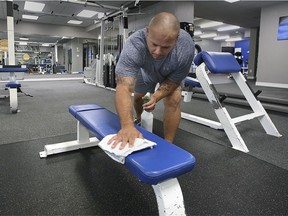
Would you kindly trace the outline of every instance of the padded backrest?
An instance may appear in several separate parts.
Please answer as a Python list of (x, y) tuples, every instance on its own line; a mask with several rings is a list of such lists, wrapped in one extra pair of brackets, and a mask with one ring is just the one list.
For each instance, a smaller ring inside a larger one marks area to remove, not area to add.
[(203, 51), (196, 55), (194, 62), (198, 67), (203, 61), (211, 73), (232, 73), (239, 72), (241, 69), (240, 65), (231, 53), (223, 52), (211, 52)]

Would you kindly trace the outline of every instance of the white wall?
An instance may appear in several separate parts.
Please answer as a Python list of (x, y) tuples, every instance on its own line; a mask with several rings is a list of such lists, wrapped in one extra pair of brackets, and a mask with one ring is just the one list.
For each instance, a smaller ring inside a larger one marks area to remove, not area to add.
[(261, 17), (260, 30), (259, 43), (258, 64), (256, 85), (269, 86), (277, 87), (288, 88), (288, 49), (288, 40), (278, 41), (277, 36), (279, 17), (284, 16), (288, 16), (288, 3), (283, 3), (276, 6), (261, 9)]
[[(76, 38), (63, 45), (64, 52), (65, 56), (65, 67), (67, 71), (68, 72), (70, 73), (83, 71), (83, 41), (82, 39), (78, 39)], [(68, 50), (71, 49), (72, 49), (72, 64), (71, 71), (68, 71)]]
[(221, 52), (221, 43), (216, 41), (211, 40), (207, 40), (203, 39), (200, 41), (195, 41), (195, 43), (199, 45), (203, 51)]

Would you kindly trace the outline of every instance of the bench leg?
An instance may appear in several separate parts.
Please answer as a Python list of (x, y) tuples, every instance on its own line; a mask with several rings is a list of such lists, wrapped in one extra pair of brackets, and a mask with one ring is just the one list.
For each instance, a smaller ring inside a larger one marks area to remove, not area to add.
[(181, 188), (178, 182), (177, 178), (175, 178), (160, 183), (156, 185), (152, 185), (153, 188), (156, 196), (158, 207), (159, 215), (161, 216), (176, 215), (186, 215), (185, 210), (183, 197)]
[(219, 121), (221, 124), (234, 149), (239, 150), (245, 152), (249, 152), (249, 151), (245, 143), (236, 127), (236, 126), (228, 112), (225, 107), (223, 107), (218, 97), (218, 93), (207, 74), (204, 68), (204, 64), (203, 62), (196, 70), (197, 77), (199, 81), (201, 84), (202, 88), (205, 93), (217, 116)]
[(242, 92), (253, 111), (259, 115), (258, 119), (267, 134), (270, 135), (278, 137), (282, 136), (278, 131), (276, 127), (270, 118), (268, 114), (262, 105), (260, 101), (256, 98), (251, 90), (247, 84), (246, 81), (245, 77), (240, 73), (233, 73), (232, 75), (235, 81)]
[(54, 144), (45, 145), (44, 147), (44, 151), (43, 151), (39, 153), (40, 157), (41, 158), (45, 158), (49, 155), (61, 153), (80, 149), (97, 146), (99, 142), (98, 138), (92, 137), (94, 138), (89, 138), (89, 132), (78, 120), (77, 122), (77, 139), (78, 140), (65, 142)]
[(13, 113), (17, 113), (18, 109), (18, 101), (17, 88), (9, 88), (10, 105), (10, 111)]

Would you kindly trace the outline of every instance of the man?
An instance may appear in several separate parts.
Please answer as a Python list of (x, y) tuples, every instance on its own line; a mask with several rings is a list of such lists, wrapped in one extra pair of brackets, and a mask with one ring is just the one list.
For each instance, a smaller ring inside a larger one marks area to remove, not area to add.
[[(112, 138), (108, 143), (114, 148), (119, 144), (122, 150), (127, 143), (132, 147), (136, 138), (143, 138), (143, 136), (134, 126), (133, 112), (131, 95), (134, 91), (134, 108), (136, 112), (136, 117), (139, 122), (143, 110), (150, 111), (154, 110), (157, 102), (163, 99), (164, 105), (164, 114), (163, 119), (164, 133), (164, 137), (168, 142), (173, 142), (181, 117), (180, 105), (181, 101), (181, 83), (188, 73), (194, 57), (194, 44), (190, 35), (183, 30), (180, 30), (180, 25), (177, 17), (170, 13), (162, 12), (152, 18), (147, 28), (142, 29), (132, 34), (128, 39), (122, 51), (116, 66), (117, 85), (116, 90), (115, 101), (116, 109), (120, 119), (121, 128), (117, 135)], [(148, 103), (143, 104), (143, 96), (148, 92), (153, 93)], [(154, 92), (157, 83), (160, 83), (159, 88)]]

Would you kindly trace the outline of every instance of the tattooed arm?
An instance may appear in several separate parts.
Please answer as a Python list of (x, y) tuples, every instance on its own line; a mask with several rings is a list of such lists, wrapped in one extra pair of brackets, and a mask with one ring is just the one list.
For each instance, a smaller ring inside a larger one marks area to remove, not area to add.
[(167, 79), (168, 80), (166, 80), (160, 84), (159, 88), (157, 89), (153, 95), (156, 101), (157, 102), (170, 94), (176, 90), (180, 85), (180, 83), (178, 82)]
[(128, 142), (129, 146), (133, 146), (134, 142), (136, 138), (143, 138), (143, 135), (135, 128), (133, 119), (132, 108), (132, 101), (131, 94), (133, 93), (134, 87), (136, 83), (136, 79), (131, 77), (129, 77), (117, 76), (117, 84), (115, 98), (116, 109), (120, 119), (121, 129), (116, 136), (111, 139), (109, 143), (111, 143), (114, 141), (112, 148), (115, 148), (118, 144), (122, 142), (121, 146), (120, 144), (120, 149), (124, 148)]
[(121, 126), (129, 126), (133, 125), (132, 105), (131, 95), (133, 92), (134, 87), (136, 82), (136, 79), (131, 77), (127, 77), (117, 76), (117, 83), (115, 101), (117, 111), (120, 118)]
[(173, 92), (178, 88), (180, 88), (180, 83), (178, 82), (167, 79), (168, 80), (166, 80), (160, 84), (159, 88), (157, 89), (153, 95), (151, 95), (150, 100), (149, 102), (144, 104), (143, 107), (144, 110), (149, 111), (149, 112), (154, 110), (156, 106), (156, 103), (162, 99), (169, 95)]

